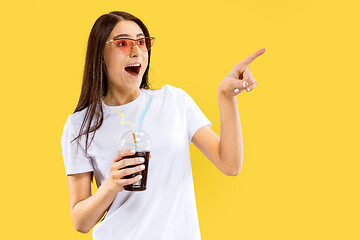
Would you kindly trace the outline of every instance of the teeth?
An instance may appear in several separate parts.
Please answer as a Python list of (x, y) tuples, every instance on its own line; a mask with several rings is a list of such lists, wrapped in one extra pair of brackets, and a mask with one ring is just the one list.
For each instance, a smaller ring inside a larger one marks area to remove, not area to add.
[(131, 65), (126, 66), (128, 67), (136, 67), (141, 65), (139, 64), (135, 64)]

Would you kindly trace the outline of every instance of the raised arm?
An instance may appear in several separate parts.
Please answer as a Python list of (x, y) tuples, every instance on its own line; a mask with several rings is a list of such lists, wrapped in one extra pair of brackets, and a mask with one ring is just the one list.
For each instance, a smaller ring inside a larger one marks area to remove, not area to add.
[(217, 94), (220, 116), (220, 138), (207, 126), (200, 128), (194, 135), (192, 141), (197, 148), (223, 173), (230, 176), (235, 176), (239, 174), (241, 170), (243, 162), (243, 141), (242, 132), (236, 98), (236, 96), (246, 89), (248, 92), (255, 88), (257, 84), (248, 67), (250, 63), (265, 52), (265, 48), (262, 48), (247, 57), (236, 65), (224, 78), (219, 85)]

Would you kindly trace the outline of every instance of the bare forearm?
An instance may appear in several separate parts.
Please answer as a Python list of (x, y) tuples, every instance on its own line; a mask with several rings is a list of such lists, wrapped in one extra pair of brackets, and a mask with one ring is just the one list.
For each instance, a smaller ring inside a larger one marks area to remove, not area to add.
[(117, 194), (117, 192), (111, 191), (108, 184), (107, 179), (97, 190), (94, 194), (86, 199), (79, 202), (75, 205), (71, 212), (71, 216), (75, 227), (78, 232), (86, 233), (90, 231), (102, 217), (113, 201)]
[(242, 133), (236, 97), (227, 95), (221, 92), (218, 92), (218, 100), (220, 115), (220, 145), (219, 149), (220, 159), (223, 161), (229, 175), (237, 175), (240, 171), (242, 166), (243, 158), (243, 146)]

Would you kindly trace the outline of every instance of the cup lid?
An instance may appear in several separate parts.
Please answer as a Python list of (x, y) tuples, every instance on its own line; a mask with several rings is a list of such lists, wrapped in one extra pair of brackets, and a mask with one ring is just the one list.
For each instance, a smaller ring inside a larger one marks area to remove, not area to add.
[(149, 136), (146, 132), (142, 131), (141, 132), (135, 131), (134, 132), (130, 130), (130, 131), (125, 132), (121, 139), (120, 145), (124, 150), (124, 148), (135, 149), (135, 151), (150, 151), (151, 143), (150, 137)]

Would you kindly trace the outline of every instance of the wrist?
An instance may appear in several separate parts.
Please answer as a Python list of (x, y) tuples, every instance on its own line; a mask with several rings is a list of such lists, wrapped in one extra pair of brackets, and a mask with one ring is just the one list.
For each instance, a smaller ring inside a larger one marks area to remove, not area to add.
[(103, 182), (102, 186), (104, 187), (105, 191), (111, 193), (116, 194), (120, 191), (117, 191), (116, 186), (116, 184), (109, 178), (108, 178)]
[(228, 91), (230, 90), (224, 90), (219, 88), (217, 92), (217, 96), (218, 100), (231, 100), (236, 98), (236, 95), (233, 94)]

